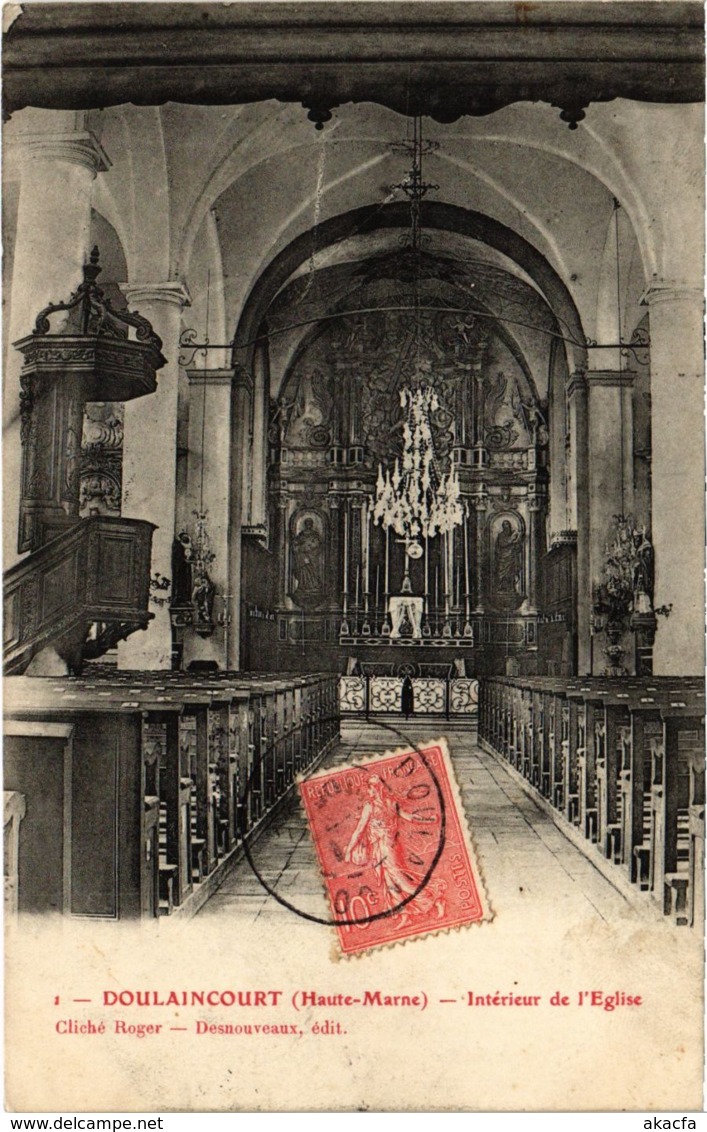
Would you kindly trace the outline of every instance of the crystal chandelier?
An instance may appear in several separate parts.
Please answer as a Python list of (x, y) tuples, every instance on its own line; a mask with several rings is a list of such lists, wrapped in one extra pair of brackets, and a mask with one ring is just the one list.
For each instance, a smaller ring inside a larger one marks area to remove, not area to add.
[[(442, 407), (435, 389), (423, 383), (418, 386), (400, 388), (400, 402), (404, 415), (402, 456), (396, 460), (392, 469), (379, 464), (375, 500), (371, 500), (372, 522), (387, 531), (392, 530), (405, 545), (405, 564), (401, 590), (402, 595), (411, 595), (410, 560), (425, 557), (425, 616), (430, 612), (427, 580), (429, 540), (440, 535), (443, 547), (444, 634), (452, 635), (449, 617), (453, 574), (453, 531), (465, 520), (465, 509), (461, 499), (458, 475), (453, 463), (445, 474), (436, 452), (431, 418)], [(398, 147), (411, 156), (412, 166), (403, 181), (393, 187), (403, 191), (410, 204), (410, 225), (409, 242), (415, 265), (414, 331), (419, 350), (420, 339), (420, 258), (422, 246), (421, 202), (428, 192), (439, 187), (423, 180), (423, 157), (436, 149), (436, 143), (425, 141), (422, 137), (420, 117), (414, 117), (412, 138)], [(413, 619), (419, 625), (419, 616)]]
[(440, 407), (435, 389), (423, 386), (415, 390), (404, 388), (400, 392), (400, 403), (407, 416), (403, 428), (403, 450), (401, 459), (396, 459), (392, 471), (379, 465), (372, 521), (386, 529), (391, 529), (406, 542), (408, 557), (418, 557), (422, 550), (419, 540), (432, 538), (439, 534), (448, 534), (464, 520), (457, 470), (453, 464), (445, 475), (436, 457), (430, 415)]
[[(406, 542), (406, 561), (405, 580), (409, 581), (407, 558), (420, 557), (422, 550), (419, 539), (427, 540), (439, 534), (447, 535), (464, 520), (456, 468), (452, 465), (448, 473), (444, 474), (436, 457), (430, 415), (441, 407), (435, 389), (423, 384), (419, 387), (400, 389), (400, 402), (405, 415), (402, 460), (396, 460), (392, 472), (379, 465), (372, 521), (387, 530), (391, 529)], [(421, 119), (417, 115), (413, 121), (413, 137), (406, 142), (392, 148), (408, 153), (412, 159), (412, 165), (404, 180), (394, 187), (403, 190), (410, 203), (410, 246), (417, 263), (415, 298), (416, 329), (419, 337), (419, 259), (422, 242), (420, 206), (428, 191), (439, 186), (424, 181), (422, 170), (423, 156), (435, 150), (437, 145), (422, 138)]]

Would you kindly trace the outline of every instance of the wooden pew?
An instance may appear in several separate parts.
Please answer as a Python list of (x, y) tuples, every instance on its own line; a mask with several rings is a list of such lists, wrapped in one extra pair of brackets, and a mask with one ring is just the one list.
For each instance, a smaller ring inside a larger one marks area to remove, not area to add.
[(25, 827), (30, 843), (20, 847), (18, 907), (22, 911), (62, 911), (72, 916), (112, 919), (154, 916), (159, 909), (160, 889), (159, 837), (162, 737), (175, 734), (179, 708), (155, 702), (154, 692), (143, 695), (124, 691), (87, 689), (80, 698), (67, 682), (23, 680), (23, 694), (7, 707), (6, 734), (6, 784), (23, 781), (33, 817)]
[(568, 691), (568, 697), (576, 699), (578, 705), (577, 724), (577, 794), (578, 826), (585, 837), (592, 842), (597, 841), (597, 825), (596, 728), (597, 714), (602, 711), (601, 696), (588, 685)]
[(620, 756), (621, 830), (621, 862), (627, 870), (630, 881), (648, 889), (649, 882), (647, 849), (643, 849), (646, 842), (647, 800), (650, 776), (650, 740), (659, 736), (661, 730), (660, 717), (653, 704), (632, 704), (628, 728), (622, 728), (619, 734)]
[(681, 925), (690, 923), (696, 885), (689, 896), (690, 875), (695, 873), (696, 860), (689, 858), (700, 845), (692, 841), (689, 830), (691, 783), (691, 767), (693, 779), (692, 788), (697, 792), (696, 772), (704, 757), (704, 716), (696, 714), (696, 699), (690, 705), (677, 706), (680, 701), (661, 706), (663, 734), (661, 739), (652, 740), (650, 876), (652, 889), (657, 899), (662, 902), (664, 912)]
[(176, 716), (165, 725), (164, 759), (161, 764), (160, 795), (164, 805), (165, 825), (164, 852), (161, 856), (161, 873), (164, 889), (161, 893), (161, 899), (167, 902), (168, 910), (174, 905), (180, 906), (192, 890), (192, 780), (190, 772), (188, 747), (182, 741), (183, 734), (179, 718)]
[[(42, 830), (28, 829), (38, 853), (23, 856), (33, 878), (24, 891), (34, 890), (32, 910), (54, 910), (106, 918), (145, 917), (168, 913), (186, 902), (193, 890), (289, 789), (298, 770), (313, 763), (338, 733), (337, 677), (281, 677), (218, 673), (206, 679), (186, 673), (127, 673), (98, 668), (82, 677), (39, 680), (17, 677), (22, 692), (8, 708), (10, 739), (9, 783), (17, 791), (24, 781), (33, 800), (38, 789), (53, 802), (31, 812), (41, 814)], [(280, 781), (272, 781), (266, 798), (264, 778), (270, 755), (277, 756)], [(48, 759), (41, 743), (55, 752)], [(95, 806), (95, 820), (84, 820)], [(10, 781), (16, 766), (17, 782)]]
[(213, 782), (212, 797), (217, 859), (222, 859), (229, 851), (233, 842), (233, 817), (234, 803), (232, 778), (229, 755), (229, 695), (218, 691), (213, 693), (207, 716), (208, 720), (208, 732), (209, 764)]
[(19, 850), (20, 826), (26, 812), (26, 797), (16, 791), (4, 791), (4, 904), (5, 924), (9, 925), (17, 915), (19, 908)]
[(564, 680), (541, 677), (494, 677), (481, 681), (479, 696), (479, 739), (505, 758), (570, 822), (578, 826), (606, 857), (625, 869), (632, 882), (654, 894), (664, 912), (679, 925), (701, 923), (704, 915), (703, 885), (705, 820), (704, 723), (705, 706), (704, 683), (700, 678), (650, 677), (615, 678), (587, 677)]
[(702, 927), (705, 917), (705, 896), (704, 879), (705, 857), (705, 776), (704, 753), (693, 749), (688, 755), (689, 774), (688, 823), (689, 851), (688, 884), (688, 925)]
[[(146, 713), (143, 717), (142, 748), (143, 756), (145, 817), (144, 821), (145, 853), (143, 861), (142, 907), (141, 913), (144, 918), (159, 915), (162, 896), (160, 868), (160, 769), (165, 741), (164, 728), (157, 715)], [(168, 892), (167, 904), (170, 896)]]

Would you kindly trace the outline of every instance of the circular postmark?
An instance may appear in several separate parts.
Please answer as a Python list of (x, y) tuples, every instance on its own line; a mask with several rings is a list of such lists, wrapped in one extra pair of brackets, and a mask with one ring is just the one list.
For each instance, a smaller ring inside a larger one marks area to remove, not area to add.
[[(436, 797), (439, 818), (437, 843), (428, 866), (411, 891), (401, 895), (400, 899), (382, 910), (363, 915), (352, 915), (346, 887), (342, 887), (333, 903), (343, 914), (330, 917), (317, 916), (282, 896), (263, 876), (254, 859), (252, 848), (246, 837), (243, 842), (243, 852), (249, 866), (263, 889), (280, 905), (306, 920), (330, 927), (347, 927), (364, 926), (398, 915), (424, 892), (431, 880), (444, 850), (446, 835), (446, 807), (442, 788), (429, 759), (421, 748), (396, 727), (378, 719), (375, 724), (392, 732), (402, 743), (404, 750), (400, 752), (400, 762), (392, 773), (394, 778), (406, 779), (416, 770), (423, 769), (430, 782), (429, 787), (416, 785), (407, 792), (411, 801), (428, 797), (432, 788)], [(242, 803), (245, 807), (253, 793), (255, 778), (261, 771), (264, 756), (254, 762), (244, 788)], [(366, 763), (349, 763), (349, 769), (364, 773), (371, 779), (377, 779), (377, 759)], [(353, 879), (357, 874), (357, 866), (352, 862), (349, 875)], [(421, 856), (412, 860), (420, 867), (425, 865)], [(371, 863), (374, 870), (383, 863), (380, 859)], [(298, 780), (305, 783), (311, 780), (305, 775)], [(436, 824), (436, 818), (421, 819)]]

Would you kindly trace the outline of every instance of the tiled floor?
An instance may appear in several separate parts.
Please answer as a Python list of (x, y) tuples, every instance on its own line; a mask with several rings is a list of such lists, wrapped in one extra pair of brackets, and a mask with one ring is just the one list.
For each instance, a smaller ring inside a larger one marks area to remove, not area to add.
[[(522, 790), (506, 769), (477, 745), (475, 731), (456, 727), (445, 730), (482, 872), (486, 877), (492, 900), (495, 892), (503, 891), (504, 917), (521, 922), (531, 903), (535, 916), (546, 909), (550, 917), (561, 902), (566, 919), (584, 923), (587, 918), (607, 921), (633, 914), (627, 901)], [(328, 913), (314, 851), (297, 798), (292, 798), (252, 849), (253, 862), (268, 887), (302, 912), (326, 918)], [(247, 860), (240, 860), (202, 910), (200, 917), (244, 916), (262, 923), (264, 918), (286, 916), (295, 928), (298, 919), (265, 889)], [(380, 726), (349, 724), (342, 732), (342, 740), (323, 765), (331, 766), (365, 754), (403, 746), (406, 738), (416, 743), (437, 737), (441, 727), (399, 724), (406, 734)]]

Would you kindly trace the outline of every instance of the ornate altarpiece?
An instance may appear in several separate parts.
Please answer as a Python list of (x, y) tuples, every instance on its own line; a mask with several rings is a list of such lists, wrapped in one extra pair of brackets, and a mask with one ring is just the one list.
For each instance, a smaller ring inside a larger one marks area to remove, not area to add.
[[(417, 660), (440, 660), (464, 656), (476, 671), (504, 670), (506, 656), (536, 648), (547, 489), (547, 418), (527, 364), (511, 335), (481, 307), (460, 313), (460, 288), (438, 279), (392, 281), (378, 279), (357, 294), (359, 311), (319, 322), (301, 344), (271, 408), (269, 478), (274, 552), (282, 565), (274, 597), (279, 648), (341, 661), (347, 655), (394, 663), (406, 659), (401, 650), (415, 643)], [(425, 598), (421, 636), (413, 640), (413, 624), (403, 623), (397, 641), (390, 638), (389, 598), (401, 594), (406, 550), (403, 542), (371, 521), (379, 466), (392, 467), (401, 452), (404, 421), (400, 390), (433, 387), (439, 403), (430, 420), (437, 460), (443, 472), (456, 465), (465, 519), (451, 535), (447, 563), (442, 537), (427, 539), (421, 556), (408, 562), (412, 593)]]

